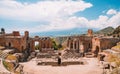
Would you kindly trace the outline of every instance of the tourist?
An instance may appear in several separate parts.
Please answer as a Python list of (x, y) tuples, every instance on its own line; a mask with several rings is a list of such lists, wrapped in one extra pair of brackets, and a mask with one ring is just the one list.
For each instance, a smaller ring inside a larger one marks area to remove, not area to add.
[(61, 63), (61, 53), (58, 53), (58, 64), (60, 67)]
[(100, 54), (100, 63), (102, 66), (104, 61), (105, 55), (104, 54)]

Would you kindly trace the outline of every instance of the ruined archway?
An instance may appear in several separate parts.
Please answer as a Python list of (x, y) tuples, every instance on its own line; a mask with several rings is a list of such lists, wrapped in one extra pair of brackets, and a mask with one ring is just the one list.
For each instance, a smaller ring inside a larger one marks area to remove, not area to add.
[(32, 39), (30, 43), (31, 44), (30, 48), (31, 46), (32, 51), (39, 50), (40, 52), (50, 50), (50, 51), (53, 50), (52, 45), (52, 40), (50, 38), (44, 37), (39, 38), (38, 36), (34, 36), (36, 37)]
[(73, 42), (71, 42), (70, 45), (70, 49), (73, 49)]
[(39, 41), (34, 41), (34, 46), (35, 50), (40, 50), (40, 45)]

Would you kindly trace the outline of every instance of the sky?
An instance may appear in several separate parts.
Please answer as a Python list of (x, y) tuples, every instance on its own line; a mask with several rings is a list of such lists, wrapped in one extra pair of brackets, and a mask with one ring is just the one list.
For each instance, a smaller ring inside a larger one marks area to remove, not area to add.
[(44, 33), (49, 34), (55, 32), (57, 32), (58, 36), (61, 32), (65, 34), (67, 33), (65, 32), (79, 32), (88, 29), (92, 29), (99, 30), (106, 27), (111, 26), (115, 28), (120, 25), (120, 0), (0, 0), (0, 28), (5, 28), (6, 32), (18, 31), (23, 32), (27, 30), (28, 31), (31, 33)]

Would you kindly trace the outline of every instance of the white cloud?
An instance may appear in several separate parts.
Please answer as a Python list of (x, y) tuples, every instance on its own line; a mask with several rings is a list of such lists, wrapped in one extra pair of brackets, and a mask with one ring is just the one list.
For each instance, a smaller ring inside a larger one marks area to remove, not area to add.
[[(26, 30), (30, 31), (31, 32), (40, 32), (45, 31), (60, 30), (64, 30), (76, 28), (98, 28), (100, 29), (109, 26), (118, 27), (116, 26), (120, 25), (120, 13), (113, 9), (108, 10), (107, 15), (100, 15), (97, 19), (91, 20), (86, 19), (88, 18), (82, 17), (78, 17), (73, 14), (80, 11), (82, 11), (81, 12), (88, 8), (89, 8), (93, 5), (92, 4), (84, 2), (83, 0), (71, 1), (73, 0), (66, 1), (68, 0), (55, 0), (51, 2), (50, 0), (46, 1), (41, 1), (34, 4), (30, 4), (26, 3), (23, 4), (12, 0), (13, 1), (9, 1), (9, 0), (7, 1), (0, 1), (0, 17), (3, 17), (8, 19), (19, 20), (36, 21), (46, 21), (50, 23), (48, 24), (41, 24), (34, 26), (34, 28), (29, 27), (17, 28), (17, 29), (18, 30), (22, 32)], [(16, 30), (14, 27), (13, 30)], [(7, 30), (10, 31), (11, 31), (11, 29)], [(111, 15), (110, 17), (108, 16)]]
[(82, 11), (92, 6), (93, 5), (89, 3), (85, 3), (85, 2), (81, 0), (77, 1), (65, 1), (67, 0), (60, 1), (62, 0), (58, 1), (41, 1), (34, 4), (29, 4), (25, 3), (23, 4), (15, 1), (11, 1), (7, 0), (9, 1), (0, 1), (0, 16), (13, 19), (21, 20), (25, 20), (36, 21), (45, 20), (50, 21), (51, 19), (55, 19), (57, 16), (57, 18), (60, 17), (68, 16), (73, 14), (79, 11)]
[(109, 15), (112, 15), (117, 13), (117, 11), (113, 9), (111, 9), (107, 11), (108, 16)]
[[(71, 17), (62, 19), (63, 18), (57, 18), (53, 21), (50, 22), (50, 24), (44, 25), (44, 24), (36, 26), (33, 27), (35, 28), (26, 28), (28, 27), (21, 28), (17, 28), (17, 30), (21, 31), (22, 32), (26, 30), (30, 31), (31, 32), (38, 32), (49, 31), (64, 30), (76, 28), (96, 28), (100, 29), (110, 26), (114, 27), (114, 28), (120, 25), (120, 20), (119, 22), (120, 16), (120, 12), (116, 12), (118, 13), (112, 16), (113, 17), (109, 17), (106, 15), (100, 15), (98, 19), (92, 20), (88, 20), (88, 19), (84, 17), (80, 17), (72, 16)], [(15, 27), (14, 30), (16, 30), (16, 29)], [(9, 32), (11, 30), (10, 28)]]
[(107, 26), (108, 17), (106, 16), (100, 15), (98, 19), (94, 20), (90, 20), (89, 22), (89, 26), (92, 28), (102, 28)]
[(109, 17), (108, 24), (109, 25), (115, 27), (116, 27), (120, 25), (120, 12), (117, 12), (117, 14), (113, 16), (110, 18)]

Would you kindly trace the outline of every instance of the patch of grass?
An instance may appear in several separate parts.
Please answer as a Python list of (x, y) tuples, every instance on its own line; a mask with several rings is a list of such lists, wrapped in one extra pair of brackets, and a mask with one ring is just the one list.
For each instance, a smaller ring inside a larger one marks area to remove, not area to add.
[(120, 45), (118, 45), (113, 48), (115, 48), (120, 49)]
[[(11, 62), (3, 61), (3, 65), (4, 65), (6, 69), (12, 72), (13, 72), (14, 66), (15, 65)], [(10, 60), (10, 61), (14, 60), (18, 60), (16, 57), (10, 54), (9, 54), (6, 59), (6, 60)], [(20, 74), (20, 72), (14, 71), (14, 74)]]
[(120, 58), (118, 56), (114, 55), (111, 54), (109, 57), (109, 62), (113, 62), (117, 65), (116, 66), (112, 72), (110, 73), (113, 74), (119, 74), (120, 61)]
[(14, 56), (10, 54), (9, 54), (6, 59), (9, 60), (17, 60), (16, 56)]
[(14, 67), (14, 65), (13, 64), (9, 62), (3, 61), (3, 64), (7, 70), (12, 71)]

